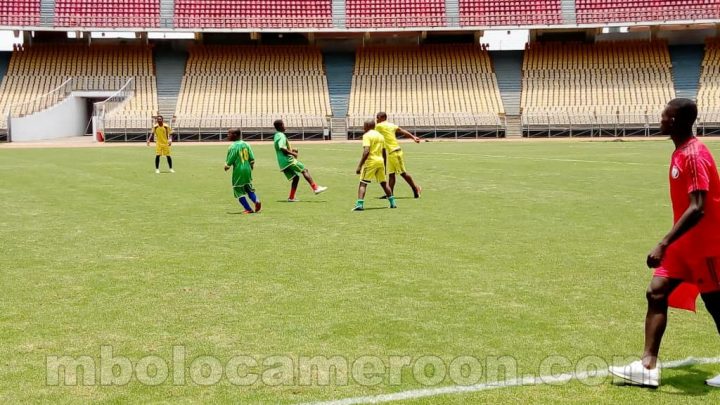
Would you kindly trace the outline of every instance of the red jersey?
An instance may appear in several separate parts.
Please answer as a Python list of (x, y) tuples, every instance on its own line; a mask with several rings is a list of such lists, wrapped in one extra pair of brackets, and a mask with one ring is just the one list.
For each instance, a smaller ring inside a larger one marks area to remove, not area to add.
[(703, 255), (715, 255), (720, 254), (720, 178), (716, 164), (712, 155), (706, 146), (697, 137), (693, 137), (684, 144), (676, 149), (672, 156), (669, 175), (670, 190), (674, 219), (676, 223), (690, 205), (689, 193), (700, 190), (706, 192), (705, 204), (704, 209), (705, 214), (701, 221), (674, 243), (679, 248)]

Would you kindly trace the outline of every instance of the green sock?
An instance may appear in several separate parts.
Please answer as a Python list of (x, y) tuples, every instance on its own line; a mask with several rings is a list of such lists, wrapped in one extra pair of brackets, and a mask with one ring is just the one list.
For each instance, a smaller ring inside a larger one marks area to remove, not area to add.
[(389, 195), (388, 200), (390, 204), (390, 206), (395, 206), (395, 198), (394, 196), (390, 196)]
[(356, 206), (363, 207), (364, 205), (364, 200), (362, 199), (358, 199), (356, 203)]

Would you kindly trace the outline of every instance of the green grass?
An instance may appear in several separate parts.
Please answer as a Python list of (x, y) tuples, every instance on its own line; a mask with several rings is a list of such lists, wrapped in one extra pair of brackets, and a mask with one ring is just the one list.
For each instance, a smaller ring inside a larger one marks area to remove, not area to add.
[[(83, 149), (0, 149), (0, 402), (194, 402), (291, 403), (387, 393), (425, 387), (406, 369), (399, 384), (360, 385), (352, 381), (343, 386), (263, 385), (233, 386), (224, 375), (220, 383), (205, 387), (192, 382), (187, 369), (197, 356), (212, 355), (224, 363), (234, 356), (344, 356), (351, 360), (364, 356), (437, 356), (448, 362), (458, 356), (512, 356), (517, 360), (519, 376), (540, 374), (544, 358), (561, 355), (573, 362), (591, 355), (612, 363), (615, 356), (638, 356), (642, 345), (645, 288), (651, 273), (643, 267), (646, 253), (671, 225), (666, 168), (673, 148), (670, 142), (555, 142), (437, 143), (406, 146), (408, 169), (424, 187), (424, 197), (415, 201), (405, 183), (397, 183), (398, 210), (386, 209), (383, 201), (369, 198), (365, 206), (380, 209), (351, 213), (358, 182), (353, 172), (361, 151), (358, 144), (301, 145), (301, 158), (319, 183), (331, 187), (326, 194), (313, 197), (305, 183), (299, 191), (300, 204), (286, 204), (288, 184), (277, 170), (271, 145), (256, 146), (255, 186), (265, 205), (261, 215), (242, 216), (221, 167), (226, 146), (175, 146), (176, 174), (153, 174), (153, 149), (122, 147)], [(701, 381), (720, 372), (720, 364), (665, 370), (663, 386), (657, 390), (613, 386), (608, 378), (590, 386), (577, 382), (559, 386), (520, 387), (421, 399), (415, 403), (571, 403), (720, 402), (720, 392), (707, 389)], [(171, 362), (173, 345), (186, 349), (186, 385), (173, 386), (172, 375), (160, 386), (141, 385), (135, 377), (125, 386), (47, 386), (45, 357), (58, 355), (99, 357), (104, 344), (133, 362), (152, 354)], [(698, 315), (673, 310), (662, 351), (664, 359), (717, 356), (720, 342), (711, 320), (700, 303)], [(380, 196), (380, 187), (371, 184), (369, 196)], [(709, 142), (713, 151), (720, 157), (720, 143)], [(573, 371), (575, 367), (559, 366), (553, 372)], [(449, 378), (436, 386), (454, 385)]]

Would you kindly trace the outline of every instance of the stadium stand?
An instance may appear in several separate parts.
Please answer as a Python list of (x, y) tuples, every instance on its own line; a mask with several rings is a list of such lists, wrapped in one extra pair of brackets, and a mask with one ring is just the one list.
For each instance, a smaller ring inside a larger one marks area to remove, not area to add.
[(219, 28), (320, 28), (332, 26), (331, 0), (175, 0), (175, 26), (179, 28), (191, 28), (196, 27)]
[(479, 115), (493, 115), (504, 114), (496, 79), (488, 52), (479, 46), (471, 45), (429, 45), (420, 47), (376, 47), (358, 49), (348, 115), (352, 126), (360, 126), (362, 120), (373, 116), (378, 111), (382, 110), (393, 116), (397, 122), (402, 122), (398, 117), (404, 116), (411, 117), (414, 125), (460, 125), (475, 126)]
[[(118, 90), (131, 78), (135, 78), (135, 96), (110, 114), (114, 117), (146, 117), (157, 110), (157, 100), (153, 70), (151, 49), (145, 46), (88, 45), (42, 45), (38, 44), (27, 48), (18, 48), (13, 52), (7, 74), (0, 85), (0, 111), (5, 111), (10, 106), (28, 102), (54, 89), (70, 78), (74, 79), (73, 90), (113, 92)], [(0, 127), (5, 127), (7, 124), (3, 118), (0, 122)]]
[(446, 22), (445, 15), (445, 0), (346, 0), (346, 7), (347, 27), (354, 28), (371, 27), (375, 28), (424, 26), (425, 27), (444, 26)]
[(701, 120), (716, 123), (720, 125), (720, 108), (718, 108), (718, 100), (720, 100), (720, 39), (709, 39), (706, 43), (705, 54), (702, 64), (702, 71), (700, 79), (700, 85), (697, 98), (698, 108), (701, 113)]
[(16, 26), (29, 25), (38, 25), (40, 18), (40, 0), (4, 0), (0, 2), (0, 25)]
[(55, 25), (63, 27), (79, 26), (84, 27), (131, 27), (135, 28), (144, 27), (155, 27), (159, 26), (160, 7), (159, 0), (126, 0), (122, 1), (112, 0), (56, 0), (55, 9)]
[(560, 0), (532, 0), (516, 1), (494, 0), (459, 0), (460, 14), (460, 25), (465, 26), (488, 26), (511, 25), (536, 25), (540, 24), (547, 25), (560, 24), (562, 20)]
[(327, 83), (319, 49), (305, 46), (198, 46), (190, 49), (188, 61), (180, 92), (176, 114), (178, 127), (194, 128), (215, 127), (226, 128), (230, 126), (247, 127), (259, 126), (270, 127), (273, 119), (284, 116), (288, 127), (306, 127), (321, 128), (325, 126), (327, 117), (331, 115)]
[(627, 124), (646, 122), (647, 115), (652, 115), (654, 121), (668, 100), (674, 97), (674, 92), (668, 48), (665, 42), (646, 42), (625, 41), (621, 42), (602, 42), (594, 44), (536, 43), (527, 46), (523, 66), (523, 88), (521, 104), (524, 115), (538, 114), (549, 117), (551, 123), (561, 124), (572, 123), (602, 124), (613, 125), (619, 122)]
[(667, 21), (713, 19), (720, 18), (720, 1), (716, 0), (576, 0), (576, 13), (578, 23), (598, 23), (650, 21)]

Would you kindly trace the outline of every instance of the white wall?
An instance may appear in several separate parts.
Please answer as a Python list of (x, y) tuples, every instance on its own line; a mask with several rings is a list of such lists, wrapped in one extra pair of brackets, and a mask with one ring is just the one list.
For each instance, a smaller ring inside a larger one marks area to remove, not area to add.
[(11, 138), (12, 142), (16, 142), (44, 140), (77, 136), (83, 136), (86, 130), (88, 115), (86, 99), (82, 97), (78, 97), (71, 95), (60, 103), (46, 110), (24, 117), (12, 118), (10, 122), (11, 134)]

